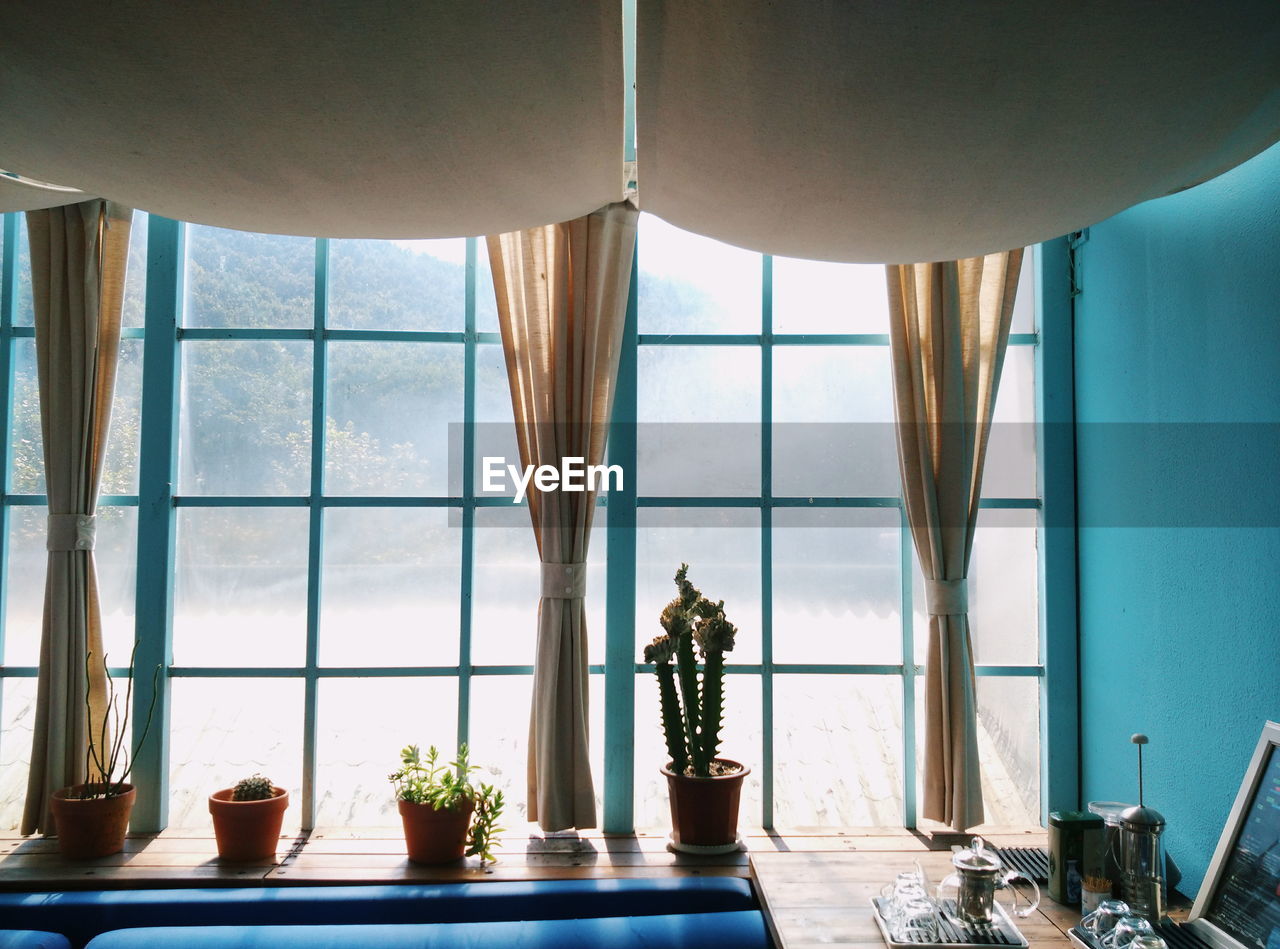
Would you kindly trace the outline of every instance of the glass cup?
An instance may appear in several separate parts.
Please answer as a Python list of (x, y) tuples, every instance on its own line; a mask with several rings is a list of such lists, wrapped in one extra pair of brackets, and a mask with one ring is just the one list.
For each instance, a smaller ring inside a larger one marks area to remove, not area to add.
[(1135, 937), (1128, 945), (1128, 949), (1168, 949), (1166, 941), (1161, 937), (1157, 935), (1149, 935), (1143, 934)]
[(1082, 918), (1079, 925), (1081, 929), (1097, 937), (1100, 941), (1111, 933), (1120, 919), (1131, 914), (1130, 907), (1122, 900), (1109, 899), (1101, 902), (1094, 911)]
[(895, 918), (888, 927), (892, 938), (899, 942), (927, 943), (938, 941), (938, 923), (936, 906), (926, 895), (921, 898), (908, 899), (899, 906)]
[(1144, 936), (1154, 936), (1154, 930), (1149, 921), (1141, 917), (1128, 915), (1119, 919), (1112, 930), (1103, 940), (1103, 945), (1109, 949), (1130, 949), (1135, 940)]

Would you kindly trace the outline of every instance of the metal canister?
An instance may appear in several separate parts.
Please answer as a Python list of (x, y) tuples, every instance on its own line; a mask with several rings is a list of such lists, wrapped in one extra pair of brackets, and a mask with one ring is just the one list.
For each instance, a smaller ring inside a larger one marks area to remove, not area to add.
[(1050, 813), (1048, 830), (1049, 852), (1048, 894), (1051, 898), (1064, 905), (1073, 905), (1079, 902), (1078, 886), (1071, 886), (1069, 866), (1073, 861), (1077, 870), (1076, 884), (1081, 877), (1100, 876), (1103, 872), (1103, 819), (1095, 814), (1081, 811), (1055, 811)]

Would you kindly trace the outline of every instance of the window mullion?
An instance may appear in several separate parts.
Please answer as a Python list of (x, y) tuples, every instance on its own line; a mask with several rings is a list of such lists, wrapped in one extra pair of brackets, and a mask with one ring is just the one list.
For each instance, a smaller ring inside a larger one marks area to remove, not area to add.
[(773, 355), (772, 332), (772, 257), (764, 254), (762, 262), (761, 303), (762, 336), (761, 341), (761, 501), (761, 646), (762, 666), (761, 685), (762, 741), (761, 781), (762, 791), (762, 827), (772, 829), (774, 825), (774, 753), (772, 601), (772, 386)]
[(464, 311), (464, 407), (461, 470), (463, 504), (460, 519), (462, 527), (459, 615), (459, 650), (457, 692), (457, 746), (470, 741), (472, 638), (472, 594), (474, 574), (474, 531), (475, 527), (474, 482), (476, 377), (476, 315), (478, 238), (467, 238), (465, 266)]

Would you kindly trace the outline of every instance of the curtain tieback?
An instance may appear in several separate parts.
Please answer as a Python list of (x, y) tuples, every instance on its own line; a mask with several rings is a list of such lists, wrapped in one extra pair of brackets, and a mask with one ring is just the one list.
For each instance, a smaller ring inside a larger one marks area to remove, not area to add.
[(48, 551), (90, 551), (95, 549), (96, 539), (96, 514), (50, 514), (47, 519), (47, 538), (46, 547)]
[(582, 599), (586, 594), (586, 563), (552, 563), (542, 562), (541, 567), (541, 596), (545, 598), (568, 599)]
[(930, 615), (949, 615), (966, 614), (968, 610), (967, 581), (965, 578), (950, 580), (925, 580), (927, 611)]

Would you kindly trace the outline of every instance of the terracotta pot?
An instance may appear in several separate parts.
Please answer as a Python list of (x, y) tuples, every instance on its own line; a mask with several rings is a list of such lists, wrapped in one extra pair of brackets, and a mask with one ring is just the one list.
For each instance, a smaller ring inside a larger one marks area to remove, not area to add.
[(674, 774), (669, 765), (660, 769), (667, 779), (673, 831), (673, 843), (678, 849), (682, 846), (736, 849), (739, 804), (743, 779), (750, 770), (738, 762), (727, 759), (717, 758), (722, 764), (738, 766), (739, 770), (731, 774), (706, 777), (692, 777)]
[(455, 810), (437, 810), (429, 804), (421, 804), (398, 800), (398, 806), (402, 821), (409, 859), (413, 862), (423, 864), (441, 864), (456, 861), (463, 857), (467, 835), (474, 806), (472, 800)]
[(226, 788), (215, 792), (209, 797), (208, 804), (212, 818), (220, 859), (237, 861), (259, 860), (275, 856), (278, 847), (283, 816), (289, 801), (288, 791), (272, 786), (275, 794), (272, 798), (248, 801), (233, 801), (234, 788)]
[(51, 796), (51, 805), (60, 852), (66, 857), (73, 859), (86, 859), (110, 855), (123, 850), (130, 814), (136, 799), (136, 792), (132, 784), (123, 784), (123, 793), (111, 797), (81, 800), (76, 797), (87, 786), (78, 785), (58, 790)]

